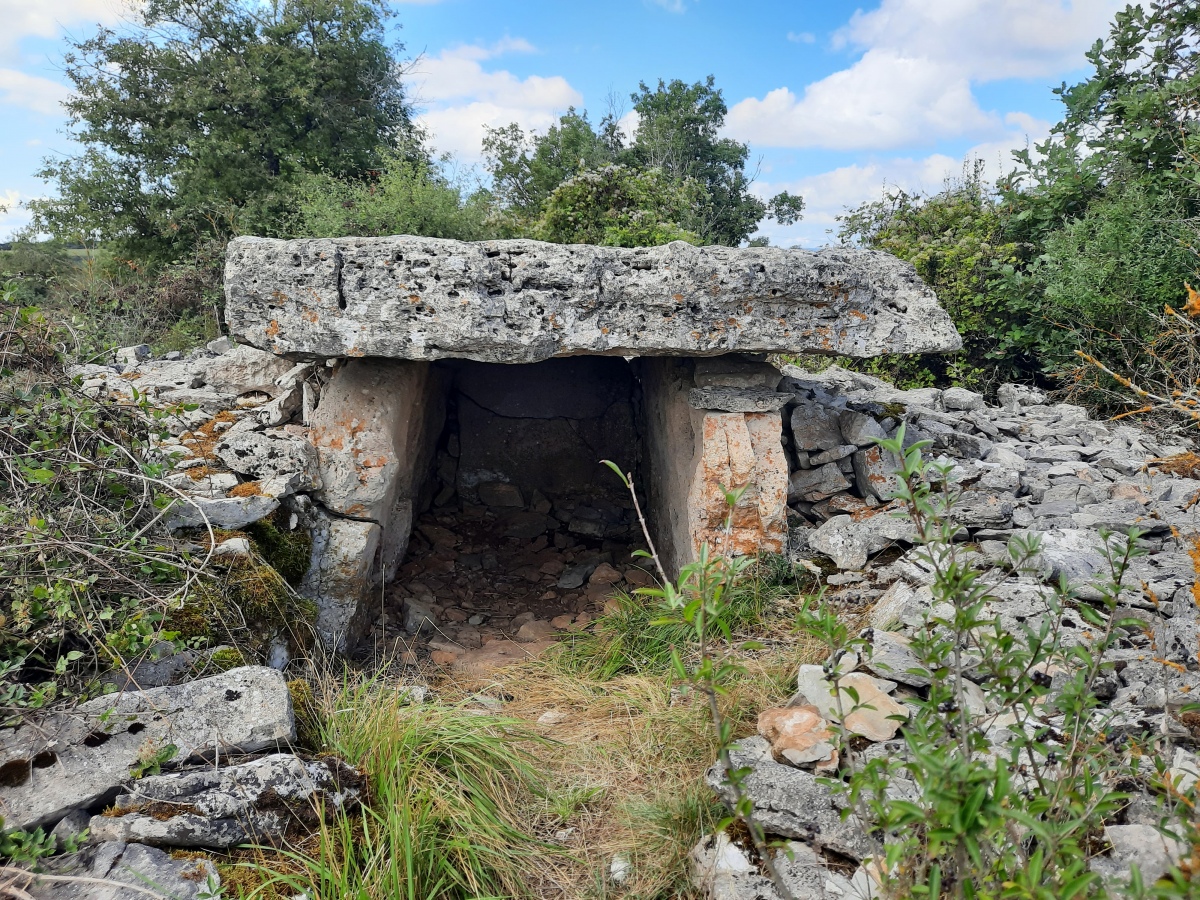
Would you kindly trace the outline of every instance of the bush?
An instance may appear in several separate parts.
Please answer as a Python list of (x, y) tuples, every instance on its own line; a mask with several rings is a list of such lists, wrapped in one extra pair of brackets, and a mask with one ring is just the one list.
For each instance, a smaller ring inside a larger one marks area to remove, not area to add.
[(166, 463), (148, 450), (151, 441), (166, 434), (149, 408), (88, 397), (63, 371), (61, 349), (71, 335), (36, 311), (8, 304), (0, 303), (8, 337), (0, 352), (0, 454), (7, 464), (0, 468), (0, 708), (6, 720), (58, 700), (94, 693), (104, 672), (132, 664), (159, 642), (176, 638), (163, 624), (165, 613), (188, 592), (200, 572), (162, 525), (160, 517), (168, 499), (161, 478)]
[(921, 277), (934, 291), (963, 338), (963, 349), (954, 355), (893, 356), (867, 361), (845, 361), (850, 367), (883, 377), (903, 387), (957, 384), (981, 389), (1000, 381), (1030, 377), (1037, 369), (1027, 348), (1019, 342), (1021, 318), (1006, 302), (1006, 297), (996, 289), (1004, 267), (1017, 262), (1017, 246), (1004, 236), (1004, 212), (982, 178), (982, 167), (978, 161), (958, 181), (950, 183), (938, 194), (926, 197), (896, 191), (877, 201), (864, 204), (841, 215), (840, 241), (887, 252), (912, 263)]
[(567, 180), (551, 193), (533, 230), (538, 239), (560, 243), (582, 243), (625, 247), (656, 246), (680, 239), (697, 245), (701, 239), (680, 224), (689, 221), (703, 194), (701, 186), (695, 181), (669, 179), (660, 169), (638, 170), (622, 165), (611, 165), (595, 171), (583, 172)]
[(345, 179), (326, 174), (304, 176), (297, 189), (297, 215), (289, 230), (297, 237), (381, 236), (401, 234), (479, 241), (492, 236), (486, 221), (487, 211), (482, 194), (467, 195), (466, 186), (452, 180), (432, 165), (422, 152), (386, 154), (381, 168), (364, 179)]

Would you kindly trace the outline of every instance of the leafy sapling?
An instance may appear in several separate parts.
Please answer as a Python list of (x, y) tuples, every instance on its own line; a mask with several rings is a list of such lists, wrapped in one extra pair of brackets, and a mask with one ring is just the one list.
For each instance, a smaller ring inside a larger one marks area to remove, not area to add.
[[(658, 600), (665, 614), (655, 624), (686, 624), (690, 628), (697, 655), (685, 657), (677, 646), (671, 650), (672, 671), (677, 678), (686, 682), (706, 698), (718, 748), (718, 761), (734, 799), (728, 806), (729, 816), (717, 825), (721, 831), (737, 820), (745, 827), (763, 866), (781, 900), (793, 900), (793, 894), (784, 882), (775, 863), (774, 851), (754, 813), (754, 802), (745, 785), (750, 770), (734, 766), (729, 751), (734, 742), (734, 724), (721, 712), (720, 699), (728, 693), (728, 683), (745, 670), (733, 655), (732, 636), (725, 613), (729, 597), (754, 561), (752, 557), (734, 557), (730, 552), (733, 511), (748, 486), (722, 488), (727, 511), (721, 531), (723, 545), (720, 553), (714, 553), (707, 543), (701, 545), (695, 561), (682, 567), (677, 579), (671, 580), (655, 547), (633, 483), (632, 474), (623, 472), (615, 463), (605, 460), (629, 491), (648, 549), (637, 554), (652, 561), (659, 576), (659, 586), (636, 589), (637, 594)], [(751, 641), (738, 645), (743, 650), (758, 647)]]

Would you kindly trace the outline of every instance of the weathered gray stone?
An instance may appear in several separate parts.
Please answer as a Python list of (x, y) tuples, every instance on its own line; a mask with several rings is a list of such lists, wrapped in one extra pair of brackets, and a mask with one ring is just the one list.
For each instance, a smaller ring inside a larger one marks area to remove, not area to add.
[(915, 687), (925, 687), (931, 684), (931, 676), (910, 647), (910, 639), (900, 634), (875, 629), (871, 637), (870, 648), (866, 658), (866, 665), (870, 670), (881, 677)]
[(376, 564), (381, 538), (381, 527), (374, 522), (332, 517), (317, 508), (310, 512), (308, 528), (313, 540), (310, 567), (301, 584), (300, 592), (315, 602), (318, 610), (316, 627), (319, 637), (331, 650), (340, 651), (356, 638), (368, 624), (367, 598), (376, 596), (383, 573)]
[[(215, 865), (207, 859), (176, 859), (159, 849), (138, 844), (105, 842), (89, 845), (77, 853), (41, 860), (42, 875), (29, 875), (28, 885), (23, 877), (16, 881), (35, 900), (146, 900), (148, 891), (169, 900), (195, 900), (206, 889), (212, 897), (219, 890), (221, 882)], [(54, 880), (61, 875), (64, 880)]]
[[(779, 900), (780, 896), (774, 885), (749, 858), (743, 849), (731, 841), (725, 833), (705, 836), (692, 850), (690, 856), (693, 883), (707, 900)], [(858, 876), (866, 876), (861, 867), (852, 882), (826, 865), (824, 860), (808, 844), (792, 841), (775, 853), (774, 864), (793, 900), (866, 900), (880, 896), (878, 891), (872, 891)]]
[[(754, 816), (768, 834), (801, 840), (817, 848), (826, 848), (859, 860), (876, 852), (876, 846), (864, 831), (858, 818), (852, 815), (844, 819), (840, 813), (844, 802), (812, 773), (778, 763), (772, 757), (769, 742), (758, 736), (740, 740), (730, 749), (730, 762), (736, 768), (747, 768), (751, 770), (744, 782), (745, 791), (754, 801)], [(729, 803), (734, 799), (720, 766), (713, 766), (706, 774), (706, 783)]]
[(983, 395), (966, 389), (954, 387), (943, 390), (941, 398), (945, 410), (971, 411), (981, 409), (985, 406)]
[(280, 353), (313, 357), (373, 356), (404, 359), (459, 357), (496, 362), (530, 362), (568, 354), (639, 355), (672, 354), (702, 356), (733, 352), (811, 352), (867, 357), (882, 354), (955, 351), (962, 344), (951, 322), (911, 265), (881, 252), (838, 248), (820, 252), (759, 248), (696, 247), (679, 242), (659, 247), (630, 249), (542, 243), (522, 240), (470, 243), (418, 237), (281, 240), (239, 237), (229, 244), (226, 267), (226, 314), (232, 331), (255, 345)]
[(1128, 877), (1132, 867), (1137, 866), (1144, 884), (1152, 884), (1166, 875), (1174, 865), (1187, 855), (1190, 849), (1183, 841), (1165, 836), (1157, 827), (1148, 824), (1106, 825), (1103, 833), (1111, 848), (1111, 855), (1107, 857), (1098, 857), (1092, 861), (1092, 869), (1110, 879), (1123, 880)]
[(843, 439), (839, 423), (839, 411), (815, 402), (801, 400), (793, 411), (790, 422), (792, 434), (797, 449), (805, 451), (822, 451), (829, 450), (848, 443)]
[(209, 362), (203, 369), (205, 383), (214, 390), (224, 394), (237, 395), (253, 392), (275, 396), (281, 391), (277, 381), (293, 368), (294, 363), (268, 352), (249, 346), (242, 345), (233, 348)]
[(694, 409), (734, 412), (777, 412), (793, 399), (791, 393), (783, 393), (761, 388), (735, 388), (720, 386), (693, 389), (689, 394), (689, 403)]
[(225, 849), (245, 843), (278, 845), (289, 833), (305, 834), (329, 815), (358, 807), (365, 782), (361, 773), (332, 756), (306, 762), (288, 753), (278, 753), (238, 765), (146, 777), (132, 783), (105, 814), (93, 817), (89, 826), (93, 840), (132, 841), (163, 847), (200, 847)]
[(208, 499), (194, 497), (187, 501), (176, 500), (164, 517), (164, 522), (170, 530), (211, 526), (231, 530), (240, 529), (267, 516), (278, 508), (280, 502), (273, 497), (262, 494), (243, 497)]
[(845, 443), (863, 447), (870, 447), (878, 440), (886, 439), (887, 435), (880, 423), (870, 416), (854, 410), (844, 410), (839, 417), (840, 429)]
[(130, 769), (146, 749), (176, 746), (175, 764), (217, 751), (223, 755), (254, 752), (295, 740), (295, 728), (290, 696), (281, 673), (267, 667), (243, 667), (189, 683), (105, 696), (84, 704), (68, 714), (55, 715), (42, 722), (0, 732), (0, 771), (5, 772), (5, 785), (0, 788), (0, 813), (9, 829), (28, 829), (54, 822), (69, 810), (103, 801), (130, 778)]
[(869, 558), (896, 541), (913, 542), (917, 536), (916, 528), (908, 518), (893, 516), (886, 510), (867, 517), (849, 516), (836, 516), (823, 524), (808, 538), (811, 549), (830, 557), (840, 569), (860, 570), (865, 567)]
[(299, 475), (303, 484), (301, 489), (313, 489), (321, 486), (316, 449), (308, 441), (279, 432), (263, 432), (243, 431), (222, 440), (215, 447), (216, 454), (232, 471), (258, 479), (265, 479), (282, 475)]
[(764, 388), (772, 390), (777, 387), (782, 377), (779, 369), (768, 363), (734, 354), (729, 354), (716, 357), (705, 357), (697, 358), (694, 363), (693, 378), (696, 387)]
[(897, 455), (878, 446), (873, 446), (853, 454), (852, 461), (856, 484), (864, 496), (869, 494), (882, 501), (888, 501), (897, 493), (903, 484), (896, 472), (902, 467)]
[(834, 495), (851, 487), (851, 482), (846, 479), (836, 462), (831, 462), (816, 468), (794, 471), (790, 477), (788, 493), (790, 498), (811, 501), (818, 501)]

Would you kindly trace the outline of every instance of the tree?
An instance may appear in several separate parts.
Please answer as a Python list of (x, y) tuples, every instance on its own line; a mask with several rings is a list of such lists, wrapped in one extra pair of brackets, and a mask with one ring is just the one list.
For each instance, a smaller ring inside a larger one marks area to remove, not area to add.
[[(485, 149), (501, 230), (509, 236), (531, 235), (552, 194), (568, 181), (586, 172), (597, 173), (614, 163), (630, 171), (656, 174), (649, 179), (657, 188), (674, 182), (673, 192), (695, 196), (691, 208), (671, 213), (670, 221), (702, 243), (737, 245), (748, 239), (765, 215), (790, 225), (802, 217), (803, 198), (784, 192), (765, 202), (750, 193), (751, 181), (744, 170), (750, 153), (747, 145), (718, 136), (728, 109), (711, 76), (704, 82), (660, 81), (654, 90), (641, 82), (639, 92), (631, 94), (638, 120), (636, 134), (628, 147), (618, 127), (618, 116), (610, 111), (594, 129), (585, 113), (572, 109), (543, 135), (527, 134), (516, 124), (486, 132)], [(584, 199), (576, 190), (571, 203)]]
[(586, 113), (571, 108), (543, 135), (526, 134), (516, 122), (498, 129), (486, 128), (484, 142), (485, 159), (492, 177), (494, 197), (507, 220), (507, 229), (515, 234), (526, 228), (540, 215), (546, 201), (559, 186), (582, 171), (598, 169), (612, 162), (621, 148), (620, 136), (610, 119), (602, 120), (600, 134), (594, 130)]
[(689, 215), (702, 195), (702, 187), (695, 181), (668, 178), (660, 169), (638, 170), (622, 165), (611, 165), (596, 171), (584, 172), (562, 183), (548, 198), (534, 230), (534, 237), (556, 243), (584, 243), (624, 247), (655, 246), (678, 240), (699, 243), (699, 237), (678, 224)]
[(1020, 248), (1018, 261), (993, 288), (1016, 319), (1024, 319), (1016, 340), (1047, 374), (1067, 375), (1067, 384), (1093, 385), (1095, 370), (1079, 362), (1074, 352), (1084, 350), (1136, 375), (1151, 362), (1150, 333), (1165, 304), (1182, 302), (1184, 281), (1195, 276), (1195, 235), (1189, 227), (1200, 212), (1200, 128), (1195, 113), (1200, 103), (1200, 77), (1195, 50), (1200, 39), (1200, 6), (1190, 0), (1163, 0), (1147, 7), (1131, 5), (1116, 15), (1106, 39), (1097, 40), (1086, 56), (1093, 70), (1085, 81), (1056, 89), (1065, 113), (1045, 143), (1016, 155), (1020, 167), (1002, 182), (1006, 239)]
[(240, 233), (278, 234), (290, 207), (292, 186), (306, 173), (325, 172), (336, 177), (360, 177), (379, 166), (383, 149), (400, 146), (411, 126), (397, 65), (383, 35), (388, 12), (383, 0), (276, 0), (268, 5), (241, 0), (147, 0), (128, 34), (103, 29), (90, 39), (73, 43), (64, 65), (76, 92), (66, 104), (74, 137), (86, 148), (78, 158), (46, 161), (40, 175), (57, 186), (59, 197), (32, 203), (35, 227), (66, 238), (113, 241), (128, 254), (169, 260), (202, 240)]
[(737, 246), (750, 235), (767, 212), (767, 205), (749, 192), (750, 182), (744, 171), (750, 152), (746, 144), (717, 136), (727, 113), (727, 107), (710, 74), (705, 81), (687, 84), (680, 80), (662, 81), (652, 90), (642, 81), (637, 92), (631, 95), (638, 118), (637, 132), (626, 158), (640, 167), (660, 169), (670, 177), (678, 180), (691, 179), (703, 186), (705, 195), (695, 215), (695, 226), (703, 242)]

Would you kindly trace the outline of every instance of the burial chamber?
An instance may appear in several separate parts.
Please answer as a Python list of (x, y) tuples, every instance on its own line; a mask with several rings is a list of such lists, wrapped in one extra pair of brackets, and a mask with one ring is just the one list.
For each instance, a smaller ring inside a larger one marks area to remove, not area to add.
[[(313, 560), (303, 591), (318, 603), (320, 636), (333, 648), (347, 648), (366, 631), (385, 584), (402, 580), (415, 522), (422, 521), (422, 546), (438, 546), (438, 522), (473, 522), (514, 548), (640, 540), (640, 526), (629, 492), (601, 460), (612, 460), (632, 475), (650, 532), (666, 570), (677, 573), (707, 541), (736, 553), (781, 552), (786, 548), (790, 475), (809, 461), (790, 444), (784, 421), (799, 402), (767, 355), (805, 353), (857, 357), (956, 350), (961, 339), (913, 267), (884, 253), (851, 249), (819, 251), (670, 245), (635, 249), (550, 244), (520, 240), (470, 243), (417, 237), (300, 240), (237, 238), (229, 245), (226, 269), (227, 320), (234, 337), (321, 372), (305, 389), (300, 426), (317, 460), (311, 488), (287, 499), (314, 536)], [(746, 485), (724, 536), (725, 488)]]

